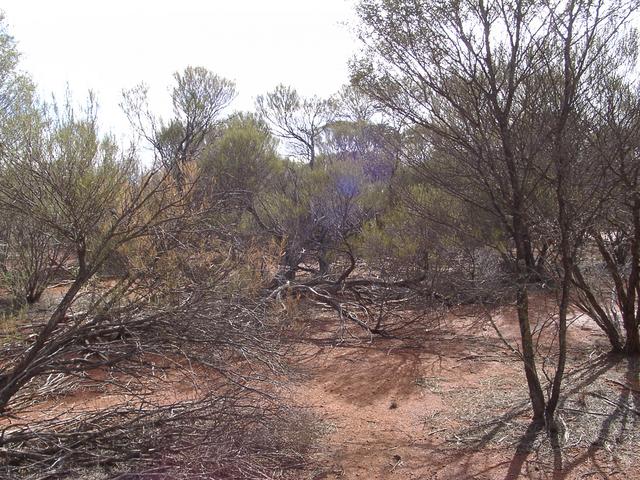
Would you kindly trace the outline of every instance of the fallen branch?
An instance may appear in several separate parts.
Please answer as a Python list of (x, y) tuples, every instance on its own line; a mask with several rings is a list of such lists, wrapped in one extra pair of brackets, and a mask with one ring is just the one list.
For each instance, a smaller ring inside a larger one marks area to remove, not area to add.
[(635, 414), (640, 416), (640, 411), (633, 408), (625, 403), (621, 402), (617, 402), (613, 401), (602, 395), (593, 392), (589, 392), (590, 395), (601, 399), (612, 406), (621, 407)]
[(635, 388), (628, 385), (624, 383), (617, 381), (613, 379), (607, 378), (606, 380), (611, 383), (615, 384), (622, 387), (627, 390), (632, 391), (630, 392), (640, 393), (640, 389)]
[(342, 302), (332, 296), (327, 292), (322, 292), (318, 289), (305, 284), (292, 284), (288, 283), (279, 287), (270, 294), (269, 298), (275, 298), (282, 302), (281, 297), (284, 292), (295, 294), (295, 293), (302, 292), (317, 302), (332, 308), (339, 314), (341, 319), (345, 318), (361, 327), (370, 334), (384, 335), (385, 331), (377, 327), (370, 327), (367, 322), (362, 320), (354, 313), (348, 310), (348, 305), (355, 305), (368, 313), (366, 306), (346, 302)]

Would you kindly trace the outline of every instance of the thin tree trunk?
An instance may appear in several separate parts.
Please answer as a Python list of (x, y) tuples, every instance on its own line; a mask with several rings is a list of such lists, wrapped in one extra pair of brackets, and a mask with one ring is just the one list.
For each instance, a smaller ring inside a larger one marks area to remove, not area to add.
[(516, 303), (517, 313), (521, 336), (522, 349), (525, 372), (533, 413), (533, 418), (534, 422), (542, 422), (544, 419), (545, 407), (545, 398), (539, 378), (535, 361), (535, 353), (529, 320), (528, 307), (528, 294), (526, 285), (521, 285), (518, 289)]
[[(562, 266), (561, 294), (558, 315), (559, 328), (558, 333), (558, 360), (550, 394), (545, 411), (545, 421), (548, 429), (552, 432), (557, 432), (558, 428), (555, 415), (560, 397), (562, 381), (566, 364), (567, 350), (567, 317), (570, 298), (570, 289), (572, 281), (573, 260), (570, 236), (571, 232), (566, 203), (568, 194), (565, 183), (566, 179), (565, 165), (563, 162), (559, 167), (557, 191), (558, 211), (558, 217), (561, 238), (560, 245), (560, 251)], [(560, 158), (562, 163), (565, 158)]]
[(640, 290), (640, 194), (634, 193), (632, 210), (633, 228), (634, 226), (631, 248), (631, 268), (628, 279), (627, 288), (627, 296), (625, 304), (623, 308), (623, 320), (626, 336), (625, 352), (629, 355), (635, 355), (640, 354), (640, 335), (638, 317), (639, 312), (637, 312), (638, 290)]
[(600, 302), (589, 286), (584, 278), (580, 269), (577, 265), (574, 265), (572, 279), (573, 283), (583, 297), (583, 298), (575, 302), (577, 307), (595, 321), (595, 322), (606, 335), (610, 343), (613, 352), (620, 353), (624, 351), (624, 342), (620, 332), (609, 314), (605, 311)]
[(318, 259), (319, 267), (319, 274), (323, 277), (327, 275), (329, 271), (330, 266), (330, 262), (328, 260), (326, 256), (326, 252), (321, 252)]
[(517, 314), (521, 338), (522, 352), (525, 372), (533, 414), (533, 422), (544, 422), (545, 406), (545, 398), (538, 374), (536, 363), (536, 356), (529, 318), (528, 291), (528, 285), (529, 275), (531, 271), (527, 261), (526, 242), (523, 241), (522, 232), (524, 228), (520, 215), (516, 214), (514, 218), (514, 238), (516, 242), (518, 285), (516, 301)]
[(91, 276), (85, 273), (81, 273), (70, 287), (45, 326), (40, 332), (32, 346), (27, 351), (23, 358), (13, 367), (9, 373), (5, 374), (0, 377), (0, 412), (4, 411), (13, 396), (29, 381), (38, 374), (37, 369), (32, 368), (37, 361), (39, 354), (44, 348), (59, 324), (65, 317), (68, 310), (71, 306), (77, 294)]

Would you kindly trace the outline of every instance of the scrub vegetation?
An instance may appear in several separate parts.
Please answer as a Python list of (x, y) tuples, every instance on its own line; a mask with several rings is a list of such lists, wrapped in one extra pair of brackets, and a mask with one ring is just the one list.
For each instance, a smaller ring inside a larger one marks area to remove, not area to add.
[(255, 112), (232, 112), (236, 85), (206, 68), (193, 66), (174, 74), (169, 118), (151, 111), (145, 84), (123, 92), (122, 103), (134, 142), (124, 146), (102, 129), (95, 96), (45, 101), (36, 94), (36, 80), (21, 70), (16, 43), (0, 16), (0, 478), (228, 479), (233, 478), (632, 478), (637, 470), (640, 411), (640, 92), (637, 80), (637, 1), (581, 0), (554, 2), (534, 0), (360, 0), (356, 8), (361, 49), (350, 63), (351, 82), (330, 98), (302, 97), (293, 86), (280, 85), (256, 99)]

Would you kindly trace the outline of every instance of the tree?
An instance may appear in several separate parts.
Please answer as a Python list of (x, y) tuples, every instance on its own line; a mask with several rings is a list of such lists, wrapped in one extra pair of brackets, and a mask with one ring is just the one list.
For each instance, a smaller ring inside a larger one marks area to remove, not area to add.
[(156, 155), (166, 169), (171, 170), (180, 182), (186, 165), (197, 158), (206, 144), (206, 139), (217, 125), (219, 115), (231, 102), (235, 96), (235, 87), (234, 83), (215, 74), (203, 67), (188, 67), (181, 73), (177, 71), (174, 75), (175, 84), (172, 91), (173, 118), (168, 121), (156, 118), (148, 109), (147, 102), (148, 89), (144, 84), (124, 93), (123, 107), (130, 121), (153, 147)]
[(390, 182), (399, 162), (400, 136), (395, 129), (385, 124), (362, 121), (337, 120), (327, 125), (320, 147), (324, 161), (328, 163), (337, 162), (345, 162), (360, 166), (367, 177), (372, 181)]
[[(59, 266), (55, 261), (62, 259), (59, 244), (51, 234), (30, 218), (2, 209), (0, 213), (0, 221), (2, 225), (0, 236), (1, 254), (0, 270), (3, 286), (13, 293), (17, 303), (33, 303), (38, 299)], [(29, 77), (21, 73), (18, 68), (19, 55), (13, 38), (7, 33), (4, 18), (0, 12), (0, 181), (3, 181), (7, 164), (3, 159), (3, 154), (19, 152), (24, 155), (27, 149), (40, 150), (43, 146), (39, 139), (45, 123), (43, 114), (35, 99), (33, 85)]]
[(586, 248), (574, 266), (576, 305), (596, 322), (609, 338), (613, 351), (634, 355), (640, 353), (640, 340), (638, 310), (640, 279), (640, 200), (637, 195), (640, 184), (640, 168), (637, 156), (640, 122), (640, 106), (637, 88), (623, 78), (612, 78), (598, 103), (599, 110), (588, 138), (592, 154), (590, 159), (598, 169), (600, 188), (592, 194), (591, 201), (599, 205), (598, 217), (589, 230), (590, 247), (595, 246), (598, 256)]
[(25, 107), (29, 107), (34, 88), (33, 84), (28, 76), (18, 70), (19, 55), (14, 38), (8, 33), (5, 21), (4, 14), (0, 11), (0, 129), (2, 132), (2, 138), (0, 142), (0, 147), (4, 147), (5, 144), (9, 142), (11, 138), (7, 129), (7, 125), (13, 121)]
[(6, 254), (3, 267), (3, 278), (0, 283), (12, 293), (17, 304), (32, 304), (38, 301), (46, 288), (50, 285), (51, 281), (63, 270), (64, 263), (68, 256), (63, 244), (46, 228), (34, 222), (31, 218), (14, 214), (5, 226), (6, 244)]
[[(140, 171), (138, 160), (131, 152), (120, 152), (110, 137), (100, 137), (97, 129), (95, 103), (91, 97), (83, 115), (78, 116), (68, 101), (62, 108), (55, 108), (48, 128), (42, 131), (44, 138), (16, 150), (6, 149), (2, 155), (3, 173), (0, 183), (0, 207), (11, 214), (28, 219), (63, 244), (63, 248), (72, 252), (76, 270), (72, 283), (46, 322), (25, 348), (15, 354), (10, 362), (4, 363), (0, 371), (0, 411), (4, 411), (11, 400), (31, 379), (48, 371), (60, 362), (64, 364), (65, 353), (84, 338), (98, 335), (101, 319), (111, 328), (105, 317), (97, 316), (86, 323), (78, 320), (67, 324), (65, 320), (79, 293), (117, 251), (135, 240), (150, 236), (182, 214), (186, 195), (178, 192), (171, 175), (161, 168), (153, 167), (145, 172)], [(91, 362), (81, 362), (73, 367), (81, 370), (91, 368)], [(123, 284), (136, 280), (129, 278)], [(120, 283), (113, 291), (119, 291)]]
[[(570, 186), (575, 170), (575, 151), (571, 143), (571, 126), (579, 115), (581, 99), (588, 103), (589, 93), (601, 83), (605, 73), (617, 70), (629, 57), (619, 54), (627, 40), (625, 27), (635, 6), (632, 2), (576, 1), (554, 4), (514, 0), (494, 2), (475, 1), (363, 0), (358, 10), (363, 25), (359, 35), (366, 46), (366, 55), (352, 65), (353, 81), (382, 105), (414, 127), (429, 147), (415, 164), (425, 179), (457, 198), (493, 216), (502, 233), (506, 252), (515, 251), (516, 303), (521, 336), (522, 354), (534, 421), (546, 421), (550, 428), (555, 428), (555, 414), (566, 355), (566, 320), (573, 259), (584, 226), (572, 222), (573, 200)], [(549, 245), (539, 233), (547, 221), (552, 221), (561, 261), (558, 360), (549, 399), (545, 398), (538, 372), (528, 313), (528, 284), (540, 277), (539, 260)]]
[(316, 157), (318, 140), (324, 131), (327, 125), (334, 117), (333, 105), (331, 101), (321, 99), (317, 97), (301, 98), (295, 89), (279, 84), (272, 92), (258, 96), (256, 102), (257, 112), (267, 120), (274, 130), (275, 135), (289, 142), (294, 155), (306, 160), (310, 168), (314, 168)]
[[(40, 318), (29, 311), (12, 336), (3, 338), (0, 348), (0, 433), (0, 469), (6, 478), (81, 476), (80, 467), (116, 468), (142, 475), (162, 461), (164, 475), (197, 477), (217, 472), (233, 477), (265, 478), (299, 466), (303, 451), (289, 430), (298, 423), (294, 413), (259, 393), (259, 384), (280, 369), (281, 332), (269, 318), (268, 304), (250, 293), (256, 289), (229, 254), (230, 244), (208, 219), (215, 218), (218, 196), (194, 198), (206, 176), (199, 176), (200, 158), (216, 126), (214, 111), (196, 103), (187, 94), (174, 102), (185, 115), (172, 125), (170, 143), (158, 143), (153, 164), (138, 159), (135, 148), (121, 150), (111, 136), (99, 133), (94, 98), (80, 113), (70, 105), (39, 107), (42, 117), (10, 113), (0, 141), (0, 225), (9, 224), (12, 270), (17, 267), (16, 254), (26, 246), (24, 259), (36, 262), (35, 271), (41, 270), (50, 246), (71, 258), (67, 265), (72, 282), (62, 289), (57, 303)], [(250, 172), (258, 178), (271, 160), (273, 142), (261, 126), (242, 120), (219, 145), (219, 182), (238, 176), (235, 188), (258, 188), (257, 178), (242, 177)], [(47, 395), (67, 395), (69, 386), (85, 383), (96, 372), (101, 372), (99, 382), (111, 395), (106, 405), (67, 409), (63, 414), (37, 419), (23, 413)], [(168, 382), (187, 379), (192, 387), (188, 395), (166, 397)], [(129, 112), (134, 119), (155, 118), (143, 110)], [(117, 262), (117, 275), (104, 279), (104, 270)], [(37, 277), (36, 293), (48, 280)], [(168, 137), (149, 135), (150, 139), (164, 142)], [(234, 162), (242, 157), (246, 171)]]
[(336, 106), (337, 119), (357, 123), (367, 123), (372, 122), (375, 115), (383, 112), (380, 108), (373, 102), (371, 98), (358, 88), (352, 85), (344, 85), (334, 97), (334, 101)]
[(279, 167), (276, 140), (271, 136), (268, 126), (254, 115), (240, 113), (232, 116), (224, 122), (216, 139), (210, 143), (199, 158), (199, 162), (205, 188), (210, 188), (218, 194), (223, 194), (231, 201), (236, 200), (244, 210), (250, 207), (256, 194), (262, 190), (269, 187), (271, 178)]

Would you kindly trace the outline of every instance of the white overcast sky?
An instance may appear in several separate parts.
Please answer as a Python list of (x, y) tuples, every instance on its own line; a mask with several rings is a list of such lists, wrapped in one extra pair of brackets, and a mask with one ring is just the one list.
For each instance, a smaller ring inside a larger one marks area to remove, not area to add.
[(152, 106), (160, 110), (166, 108), (172, 73), (187, 66), (203, 66), (236, 82), (239, 94), (232, 108), (239, 110), (252, 110), (255, 96), (269, 90), (279, 83), (292, 85), (305, 95), (329, 96), (348, 80), (347, 60), (356, 52), (356, 43), (346, 24), (354, 22), (354, 0), (55, 0), (1, 0), (0, 5), (10, 32), (16, 39), (22, 55), (22, 68), (31, 74), (43, 95), (63, 96), (67, 83), (78, 102), (91, 89), (97, 92), (103, 126), (120, 130), (125, 122), (118, 108), (122, 90), (144, 81), (151, 87)]

